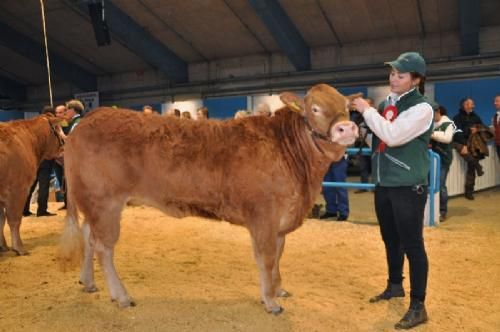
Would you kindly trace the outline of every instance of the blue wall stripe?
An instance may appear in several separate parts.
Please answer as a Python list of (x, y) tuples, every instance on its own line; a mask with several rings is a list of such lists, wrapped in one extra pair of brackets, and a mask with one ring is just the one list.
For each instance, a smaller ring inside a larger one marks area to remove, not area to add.
[(465, 97), (471, 97), (475, 103), (475, 107), (474, 111), (480, 116), (485, 125), (490, 125), (492, 116), (495, 112), (493, 102), (495, 95), (500, 94), (500, 78), (495, 78), (491, 79), (486, 79), (462, 81), (454, 81), (438, 83), (435, 83), (435, 98), (436, 102), (444, 106), (448, 111), (449, 117), (452, 118), (458, 113), (460, 100)]

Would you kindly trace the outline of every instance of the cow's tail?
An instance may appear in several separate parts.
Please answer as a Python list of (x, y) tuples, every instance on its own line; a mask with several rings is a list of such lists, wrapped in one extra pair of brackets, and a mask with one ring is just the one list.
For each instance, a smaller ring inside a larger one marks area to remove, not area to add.
[(65, 220), (65, 225), (62, 234), (59, 247), (59, 259), (62, 270), (65, 271), (79, 265), (82, 259), (84, 246), (82, 231), (79, 225), (77, 206), (71, 198), (70, 191), (67, 191), (67, 214)]

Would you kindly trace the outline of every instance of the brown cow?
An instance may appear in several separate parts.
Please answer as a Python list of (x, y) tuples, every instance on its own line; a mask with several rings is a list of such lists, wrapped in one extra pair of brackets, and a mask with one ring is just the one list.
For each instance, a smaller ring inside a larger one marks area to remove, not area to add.
[(69, 191), (67, 220), (61, 243), (61, 258), (68, 261), (75, 260), (72, 254), (79, 250), (77, 208), (86, 216), (83, 226), (85, 248), (80, 280), (88, 292), (95, 291), (93, 263), (94, 249), (106, 277), (112, 300), (116, 300), (122, 308), (133, 304), (117, 274), (113, 261), (114, 247), (119, 237), (121, 211), (130, 196), (139, 197), (170, 215), (179, 217), (193, 215), (223, 220), (246, 227), (250, 232), (261, 281), (261, 296), (267, 311), (277, 314), (283, 310), (276, 301), (276, 296), (286, 296), (287, 292), (281, 288), (279, 261), (283, 251), (286, 234), (299, 227), (320, 192), (323, 177), (332, 161), (337, 160), (344, 154), (346, 145), (353, 143), (357, 135), (357, 127), (348, 120), (347, 99), (330, 86), (321, 84), (311, 88), (303, 101), (290, 92), (280, 96), (287, 106), (278, 111), (275, 117), (251, 117), (243, 119), (223, 121), (186, 121), (156, 116), (145, 116), (131, 111), (102, 108), (89, 113), (80, 123), (68, 140), (65, 155), (65, 169)]
[(0, 123), (0, 176), (2, 182), (0, 186), (0, 251), (8, 250), (3, 230), (6, 218), (10, 228), (12, 249), (19, 255), (27, 254), (19, 234), (23, 209), (31, 186), (35, 180), (38, 167), (42, 160), (56, 157), (62, 145), (62, 141), (59, 135), (60, 128), (56, 125), (61, 119), (48, 115), (42, 115), (30, 120), (21, 120), (4, 123)]

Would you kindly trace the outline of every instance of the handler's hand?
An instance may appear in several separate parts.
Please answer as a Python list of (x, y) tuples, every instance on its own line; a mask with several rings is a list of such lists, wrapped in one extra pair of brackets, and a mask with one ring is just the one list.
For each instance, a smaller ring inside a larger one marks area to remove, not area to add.
[(355, 109), (359, 112), (362, 113), (371, 106), (369, 104), (365, 99), (358, 97), (352, 101), (350, 106)]
[(466, 155), (468, 152), (467, 146), (465, 145), (464, 145), (461, 150), (460, 153), (462, 155)]

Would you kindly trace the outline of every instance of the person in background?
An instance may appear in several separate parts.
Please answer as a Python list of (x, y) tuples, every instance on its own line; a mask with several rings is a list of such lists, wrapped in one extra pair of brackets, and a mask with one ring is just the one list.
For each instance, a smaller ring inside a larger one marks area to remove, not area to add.
[(483, 169), (479, 162), (479, 159), (473, 156), (468, 149), (468, 143), (469, 137), (477, 132), (478, 126), (483, 124), (479, 116), (473, 111), (475, 106), (473, 99), (469, 97), (465, 97), (460, 102), (460, 107), (459, 112), (453, 119), (456, 126), (457, 130), (453, 138), (456, 147), (460, 155), (467, 162), (467, 167), (465, 185), (465, 198), (469, 200), (474, 200), (474, 195), (473, 197), (476, 175), (481, 176), (484, 174)]
[(497, 156), (500, 161), (500, 94), (495, 96), (494, 101), (494, 106), (496, 110), (496, 112), (493, 117), (492, 120), (492, 131), (495, 136), (495, 140), (497, 155)]
[(74, 129), (77, 125), (81, 119), (81, 115), (84, 109), (84, 106), (82, 102), (78, 100), (74, 99), (69, 101), (66, 104), (66, 118), (68, 122), (68, 127), (67, 134), (65, 135), (69, 135)]
[(197, 109), (197, 120), (204, 120), (209, 119), (209, 112), (207, 107), (201, 107)]
[[(370, 133), (369, 129), (364, 121), (363, 117), (360, 113), (353, 109), (350, 113), (351, 120), (358, 125), (360, 131), (360, 135), (355, 143), (355, 148), (360, 148), (356, 156), (358, 162), (360, 173), (360, 183), (368, 183), (370, 179), (369, 178), (371, 167), (371, 155), (363, 155), (361, 149), (370, 147), (367, 143), (367, 138)], [(363, 193), (369, 191), (366, 189), (358, 189), (353, 192), (356, 194)], [(368, 97), (366, 100), (369, 105), (373, 107), (374, 103), (373, 99)]]
[(271, 110), (268, 104), (264, 103), (259, 103), (261, 104), (258, 104), (253, 115), (260, 116), (270, 117), (272, 114)]
[[(54, 160), (43, 160), (40, 165), (37, 172), (37, 176), (35, 181), (30, 189), (30, 191), (26, 201), (23, 213), (24, 216), (29, 216), (33, 214), (29, 209), (32, 195), (36, 187), (37, 182), (39, 187), (38, 191), (37, 206), (38, 204), (36, 216), (39, 217), (51, 216), (55, 216), (57, 214), (47, 211), (48, 207), (49, 190), (50, 184), (50, 179), (54, 164)], [(41, 114), (50, 114), (55, 115), (54, 109), (50, 106), (45, 106), (42, 110)]]
[[(344, 221), (348, 219), (349, 213), (349, 202), (347, 188), (337, 187), (323, 187), (323, 195), (326, 203), (325, 212), (320, 218), (322, 220), (330, 220), (334, 218), (338, 221)], [(332, 163), (324, 178), (324, 182), (345, 182), (347, 177), (347, 169), (348, 163), (344, 155), (339, 161)]]
[(251, 112), (246, 110), (239, 110), (235, 113), (234, 118), (235, 119), (245, 118), (251, 116)]
[(183, 111), (181, 114), (181, 118), (184, 119), (192, 119), (190, 112), (187, 111)]
[(148, 114), (149, 115), (154, 113), (154, 111), (152, 107), (153, 106), (148, 105), (144, 105), (142, 109), (142, 110), (144, 114)]
[(423, 234), (423, 223), (427, 192), (429, 165), (428, 147), (432, 131), (434, 112), (429, 100), (424, 96), (426, 64), (421, 55), (415, 52), (408, 52), (400, 55), (396, 60), (386, 63), (392, 67), (389, 76), (390, 94), (380, 106), (378, 111), (362, 98), (356, 98), (350, 105), (362, 114), (366, 123), (373, 133), (372, 177), (375, 184), (375, 209), (385, 247), (388, 269), (388, 279), (386, 289), (381, 293), (371, 298), (370, 302), (375, 303), (397, 297), (405, 296), (403, 285), (403, 268), (405, 254), (409, 260), (410, 283), (410, 302), (409, 309), (395, 326), (396, 329), (409, 329), (427, 321), (428, 317), (425, 306), (428, 272), (428, 259), (425, 249)]
[(439, 154), (441, 162), (440, 171), (440, 222), (446, 221), (447, 211), (448, 196), (446, 182), (449, 169), (453, 159), (452, 146), (451, 144), (455, 130), (455, 126), (452, 120), (449, 119), (447, 115), (447, 110), (441, 105), (434, 110), (434, 128), (431, 137), (431, 146), (433, 151)]
[[(66, 119), (66, 105), (62, 104), (55, 107), (55, 116), (61, 119), (60, 125), (62, 129), (61, 137), (65, 140), (67, 133), (68, 123)], [(64, 177), (63, 158), (62, 151), (61, 155), (55, 159), (54, 166), (54, 171), (60, 188), (62, 189), (63, 185)], [(64, 195), (61, 190), (56, 192), (56, 198), (58, 202), (64, 201)]]
[(165, 114), (166, 116), (175, 117), (180, 117), (181, 113), (179, 109), (173, 108), (170, 109), (169, 108)]
[[(66, 136), (70, 135), (79, 123), (81, 119), (81, 115), (84, 109), (84, 106), (82, 102), (76, 99), (72, 99), (66, 103), (66, 120), (68, 121), (68, 125), (65, 129), (64, 132)], [(58, 209), (63, 211), (66, 207), (67, 197), (65, 193), (64, 198), (64, 205)], [(66, 184), (63, 180), (63, 187), (66, 194), (67, 191)]]

